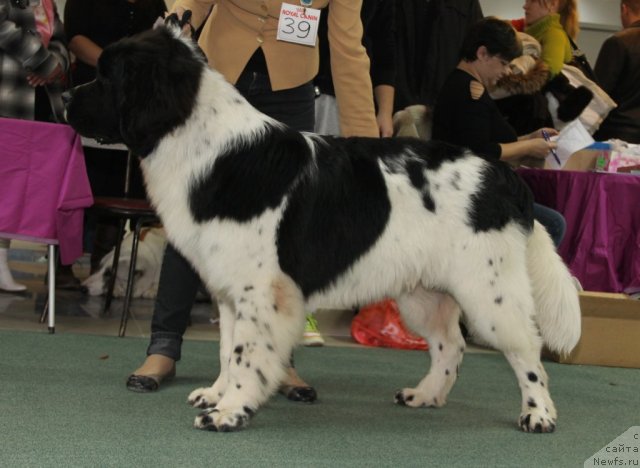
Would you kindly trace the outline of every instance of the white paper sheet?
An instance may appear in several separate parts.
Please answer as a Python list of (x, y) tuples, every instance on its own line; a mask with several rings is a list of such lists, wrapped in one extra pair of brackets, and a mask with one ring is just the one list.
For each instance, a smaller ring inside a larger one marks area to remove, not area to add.
[(577, 119), (564, 127), (556, 137), (550, 139), (557, 142), (556, 153), (560, 162), (559, 165), (552, 153), (547, 156), (545, 167), (552, 169), (561, 169), (573, 153), (582, 149), (590, 145), (595, 141), (588, 132), (582, 123)]

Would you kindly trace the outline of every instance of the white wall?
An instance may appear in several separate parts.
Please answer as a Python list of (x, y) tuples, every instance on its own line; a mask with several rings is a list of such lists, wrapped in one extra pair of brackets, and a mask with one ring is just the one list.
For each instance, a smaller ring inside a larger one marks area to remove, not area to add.
[[(609, 36), (621, 28), (619, 14), (619, 8), (620, 0), (578, 0), (578, 6), (581, 28), (581, 32), (577, 42), (586, 55), (593, 67), (602, 43)], [(522, 6), (525, 0), (480, 0), (485, 15), (491, 15), (509, 19), (523, 17)]]

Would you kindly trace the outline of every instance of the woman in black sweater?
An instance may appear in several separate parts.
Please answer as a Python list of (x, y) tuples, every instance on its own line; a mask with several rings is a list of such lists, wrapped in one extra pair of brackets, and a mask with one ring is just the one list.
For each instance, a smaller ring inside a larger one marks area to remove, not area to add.
[[(521, 47), (513, 27), (504, 21), (494, 18), (485, 18), (472, 27), (466, 37), (462, 47), (461, 59), (456, 69), (450, 74), (437, 99), (433, 117), (432, 138), (467, 147), (474, 152), (487, 158), (507, 161), (527, 156), (544, 160), (556, 144), (546, 140), (543, 134), (554, 135), (558, 132), (551, 128), (540, 129), (528, 135), (518, 136), (515, 131), (503, 117), (486, 89), (507, 72), (510, 61), (521, 54)], [(562, 241), (566, 227), (564, 219), (560, 213), (538, 204), (534, 204), (534, 216), (546, 227), (556, 246)]]

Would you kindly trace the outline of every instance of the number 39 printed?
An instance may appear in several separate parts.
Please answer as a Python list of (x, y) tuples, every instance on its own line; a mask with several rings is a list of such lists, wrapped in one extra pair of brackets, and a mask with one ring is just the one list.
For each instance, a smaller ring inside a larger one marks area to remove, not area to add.
[(317, 9), (309, 8), (283, 3), (279, 18), (277, 39), (283, 41), (312, 46), (316, 44), (318, 25), (321, 11)]
[(301, 39), (307, 38), (311, 30), (311, 24), (307, 21), (304, 20), (297, 22), (292, 18), (284, 18), (284, 22), (285, 24), (282, 33), (288, 35), (294, 35)]

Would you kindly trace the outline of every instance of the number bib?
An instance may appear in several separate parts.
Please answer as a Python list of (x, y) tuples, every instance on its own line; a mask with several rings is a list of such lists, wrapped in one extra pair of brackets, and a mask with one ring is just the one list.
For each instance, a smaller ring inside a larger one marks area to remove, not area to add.
[(284, 3), (280, 12), (278, 27), (277, 39), (283, 41), (312, 46), (316, 45), (318, 27), (321, 10)]

